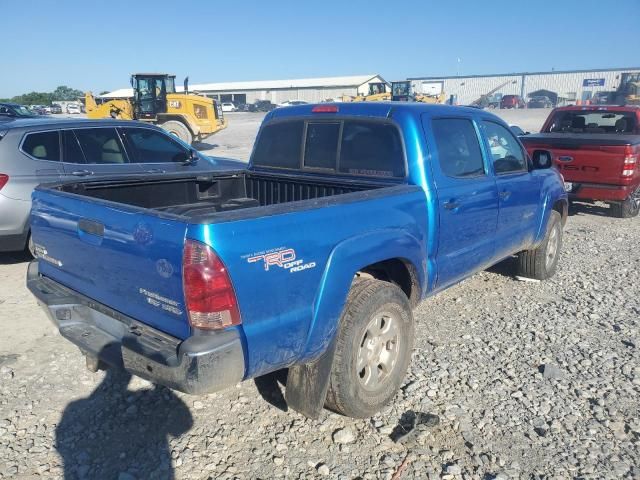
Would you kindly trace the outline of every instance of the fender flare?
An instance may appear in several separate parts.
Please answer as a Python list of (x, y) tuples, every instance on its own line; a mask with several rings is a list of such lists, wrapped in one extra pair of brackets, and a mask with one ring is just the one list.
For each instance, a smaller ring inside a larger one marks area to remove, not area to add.
[(392, 259), (401, 259), (411, 264), (415, 269), (422, 299), (427, 282), (426, 265), (426, 246), (408, 232), (396, 229), (382, 229), (369, 232), (360, 236), (352, 237), (337, 244), (330, 253), (313, 305), (313, 313), (301, 362), (305, 362), (318, 357), (329, 347), (334, 336), (355, 274), (368, 265)]

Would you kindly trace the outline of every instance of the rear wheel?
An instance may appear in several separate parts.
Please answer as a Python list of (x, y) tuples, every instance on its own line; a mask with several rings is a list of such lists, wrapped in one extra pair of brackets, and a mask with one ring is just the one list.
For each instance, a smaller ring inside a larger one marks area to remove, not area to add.
[(352, 287), (340, 322), (326, 403), (327, 407), (344, 415), (355, 418), (364, 418), (372, 416), (392, 399), (403, 382), (410, 361), (414, 338), (414, 326), (411, 308), (407, 298), (400, 288), (390, 283), (371, 279), (356, 282)]
[(182, 123), (174, 120), (170, 120), (160, 125), (161, 128), (181, 139), (184, 143), (191, 144), (193, 141), (193, 137), (189, 129)]
[(559, 256), (562, 245), (562, 219), (560, 214), (556, 211), (552, 211), (548, 224), (545, 238), (540, 246), (535, 249), (523, 251), (518, 254), (518, 273), (522, 276), (540, 280), (544, 280), (553, 276), (556, 271)]
[(637, 190), (621, 203), (614, 203), (610, 204), (612, 215), (619, 218), (630, 218), (634, 217), (638, 215), (640, 211), (640, 188)]

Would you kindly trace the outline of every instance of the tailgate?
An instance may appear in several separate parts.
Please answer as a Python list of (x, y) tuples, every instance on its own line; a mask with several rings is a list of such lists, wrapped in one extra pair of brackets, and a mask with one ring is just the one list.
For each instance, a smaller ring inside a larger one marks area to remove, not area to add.
[(568, 182), (619, 185), (623, 184), (622, 173), (625, 154), (626, 142), (619, 135), (614, 141), (607, 138), (601, 138), (596, 134), (583, 139), (577, 135), (559, 134), (551, 136), (540, 135), (529, 138), (523, 137), (523, 142), (530, 154), (537, 149), (548, 150), (552, 152), (554, 163)]
[(173, 336), (183, 339), (189, 335), (190, 330), (184, 306), (181, 265), (186, 224), (178, 221), (154, 216), (147, 211), (122, 205), (109, 204), (82, 197), (44, 189), (34, 191), (31, 221), (32, 237), (36, 245), (41, 273), (78, 292), (100, 303)]

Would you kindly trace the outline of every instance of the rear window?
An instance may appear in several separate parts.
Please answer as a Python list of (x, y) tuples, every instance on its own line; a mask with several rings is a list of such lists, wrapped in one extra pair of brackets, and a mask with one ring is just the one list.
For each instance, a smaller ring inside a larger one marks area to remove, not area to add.
[(302, 121), (279, 123), (268, 125), (263, 129), (258, 139), (252, 159), (254, 165), (282, 168), (299, 168), (300, 164), (300, 157), (302, 149), (302, 136), (304, 124)]
[(305, 122), (301, 120), (270, 124), (263, 128), (255, 148), (252, 160), (254, 165), (281, 168), (323, 169), (345, 174), (367, 176), (403, 178), (405, 174), (404, 155), (401, 139), (397, 128), (388, 123), (354, 120), (314, 122), (307, 122), (305, 131)]
[(25, 139), (22, 145), (22, 149), (24, 152), (32, 157), (43, 160), (56, 161), (60, 161), (60, 140), (58, 131), (51, 131), (49, 132), (41, 132), (28, 134)]
[(555, 113), (549, 126), (549, 131), (557, 133), (593, 133), (624, 134), (634, 134), (637, 130), (637, 124), (634, 112), (629, 112), (598, 110), (596, 111), (560, 111)]

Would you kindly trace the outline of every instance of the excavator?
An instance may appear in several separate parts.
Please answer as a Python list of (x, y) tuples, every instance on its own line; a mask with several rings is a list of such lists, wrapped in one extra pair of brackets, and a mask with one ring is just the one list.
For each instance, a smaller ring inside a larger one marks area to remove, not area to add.
[(392, 82), (392, 92), (391, 101), (416, 102), (437, 104), (441, 104), (445, 103), (446, 96), (444, 92), (436, 95), (421, 94), (414, 92), (410, 81), (399, 81), (395, 82)]
[(388, 85), (383, 82), (378, 82), (374, 83), (369, 83), (369, 91), (367, 95), (348, 96), (346, 95), (342, 97), (341, 101), (346, 102), (380, 101), (386, 101), (391, 100), (391, 92), (388, 91)]
[(492, 102), (492, 98), (493, 94), (508, 84), (515, 84), (518, 82), (514, 80), (509, 80), (499, 85), (488, 92), (482, 95), (477, 99), (473, 101), (470, 105), (479, 108), (495, 108), (499, 107), (499, 102), (496, 106), (496, 102)]
[(175, 75), (159, 73), (138, 73), (131, 76), (131, 84), (133, 88), (133, 96), (129, 98), (97, 101), (91, 92), (85, 92), (85, 105), (88, 119), (110, 118), (141, 121), (155, 124), (189, 144), (199, 141), (227, 127), (220, 105), (214, 99), (188, 92), (188, 77), (184, 80), (184, 93), (177, 93), (175, 86)]

